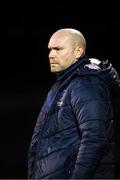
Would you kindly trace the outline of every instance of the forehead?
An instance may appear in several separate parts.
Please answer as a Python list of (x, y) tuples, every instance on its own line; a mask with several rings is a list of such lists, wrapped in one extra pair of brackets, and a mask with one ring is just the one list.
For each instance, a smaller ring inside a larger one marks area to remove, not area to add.
[(54, 34), (53, 34), (49, 41), (48, 46), (49, 47), (63, 46), (67, 44), (69, 42), (70, 38), (70, 37), (68, 33), (67, 34), (65, 33), (56, 33)]

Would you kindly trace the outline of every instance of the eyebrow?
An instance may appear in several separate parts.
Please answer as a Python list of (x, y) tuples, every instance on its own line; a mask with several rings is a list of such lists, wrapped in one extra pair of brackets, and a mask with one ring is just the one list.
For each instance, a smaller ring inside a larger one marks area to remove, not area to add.
[(55, 46), (51, 47), (48, 47), (48, 49), (55, 49), (53, 50), (63, 49), (63, 47), (59, 46)]

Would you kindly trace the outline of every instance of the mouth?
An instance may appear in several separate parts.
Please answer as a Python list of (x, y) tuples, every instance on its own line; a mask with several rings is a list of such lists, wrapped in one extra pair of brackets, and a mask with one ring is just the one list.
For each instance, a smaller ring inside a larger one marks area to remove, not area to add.
[(50, 65), (57, 65), (57, 63), (50, 63)]

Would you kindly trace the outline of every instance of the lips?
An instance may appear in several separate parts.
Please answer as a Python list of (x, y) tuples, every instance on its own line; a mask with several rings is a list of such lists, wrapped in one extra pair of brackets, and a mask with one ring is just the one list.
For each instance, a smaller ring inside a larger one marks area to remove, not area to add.
[(50, 63), (50, 65), (57, 65), (59, 63)]

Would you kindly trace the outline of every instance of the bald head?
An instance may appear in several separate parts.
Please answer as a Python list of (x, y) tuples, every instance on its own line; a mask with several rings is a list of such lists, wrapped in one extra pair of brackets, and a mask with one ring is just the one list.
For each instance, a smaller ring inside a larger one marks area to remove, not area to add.
[(51, 38), (55, 37), (60, 38), (68, 38), (72, 41), (70, 42), (76, 46), (79, 46), (83, 48), (84, 49), (84, 53), (85, 53), (86, 47), (86, 41), (82, 33), (79, 31), (75, 29), (69, 28), (64, 28), (62, 29), (61, 29), (57, 31), (53, 34)]

